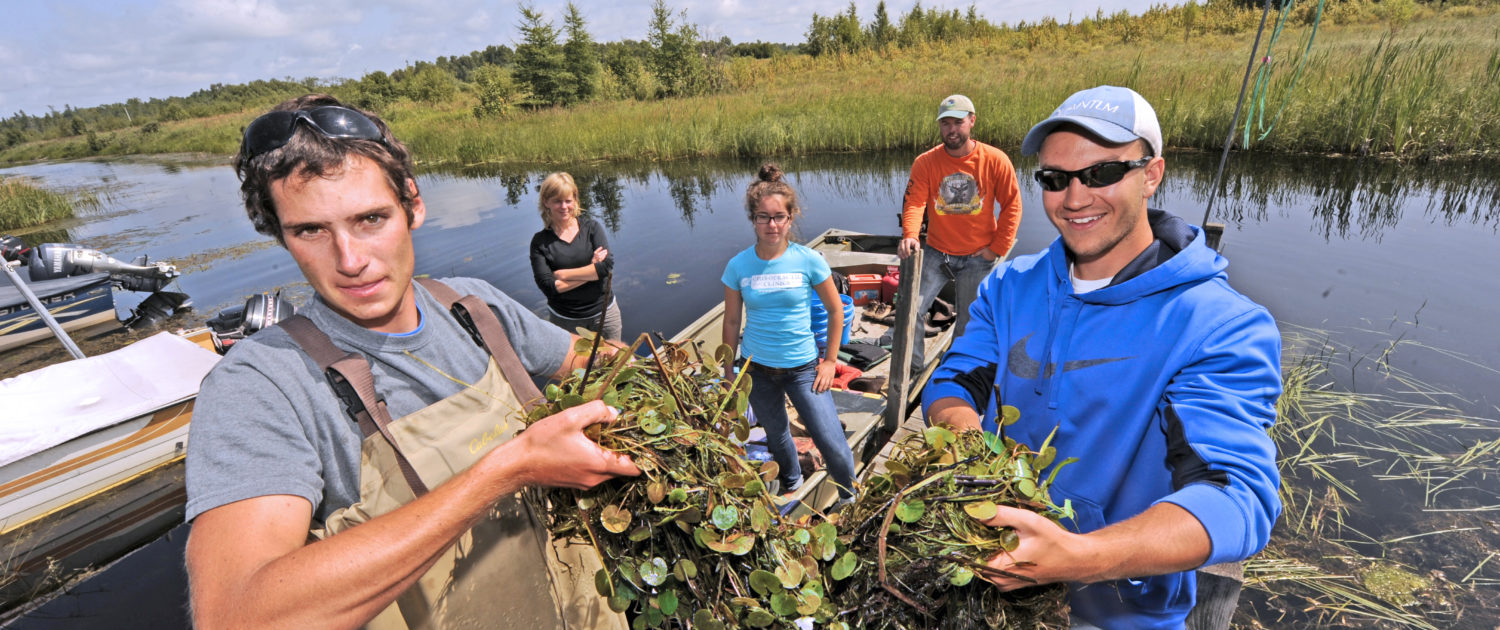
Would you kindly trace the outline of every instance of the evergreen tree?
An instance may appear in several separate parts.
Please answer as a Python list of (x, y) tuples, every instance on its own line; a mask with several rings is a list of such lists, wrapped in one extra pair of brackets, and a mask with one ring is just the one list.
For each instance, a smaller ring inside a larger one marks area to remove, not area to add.
[(597, 95), (600, 71), (599, 52), (586, 28), (585, 21), (577, 7), (572, 1), (566, 5), (565, 28), (568, 38), (563, 48), (565, 68), (572, 76), (573, 82), (572, 97), (574, 102), (581, 102), (591, 100)]
[(896, 38), (896, 30), (889, 18), (884, 0), (881, 0), (876, 6), (874, 18), (868, 29), (868, 40), (874, 48), (880, 49), (894, 42)]
[(567, 71), (563, 51), (557, 40), (558, 32), (551, 23), (543, 20), (542, 14), (528, 5), (520, 5), (522, 20), (518, 27), (522, 35), (522, 43), (516, 47), (513, 77), (530, 91), (533, 102), (546, 105), (554, 105), (569, 102), (573, 99), (575, 82), (571, 74)]
[(652, 18), (648, 26), (648, 42), (651, 48), (651, 67), (662, 87), (664, 96), (691, 95), (704, 90), (707, 77), (706, 63), (699, 51), (699, 36), (695, 26), (687, 22), (685, 11), (680, 16), (682, 24), (674, 24), (672, 13), (663, 0), (655, 0), (652, 9)]

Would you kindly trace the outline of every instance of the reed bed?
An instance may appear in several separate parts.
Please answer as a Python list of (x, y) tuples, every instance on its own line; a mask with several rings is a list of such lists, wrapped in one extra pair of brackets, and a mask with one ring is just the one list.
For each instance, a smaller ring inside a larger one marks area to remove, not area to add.
[[(1494, 587), (1500, 579), (1495, 560), (1500, 544), (1490, 513), (1500, 509), (1500, 492), (1493, 478), (1500, 465), (1500, 421), (1463, 415), (1456, 409), (1464, 403), (1391, 368), (1389, 354), (1422, 349), (1396, 339), (1384, 353), (1370, 358), (1336, 346), (1314, 331), (1294, 330), (1288, 334), (1283, 394), (1273, 435), (1279, 447), (1284, 511), (1266, 551), (1245, 564), (1248, 606), (1242, 606), (1239, 621), (1321, 627), (1490, 628), (1500, 621)], [(1354, 393), (1344, 384), (1356, 374), (1382, 381), (1381, 393)]]
[[(967, 93), (979, 107), (976, 137), (1013, 152), (1028, 129), (1073, 91), (1103, 83), (1132, 86), (1156, 105), (1169, 146), (1211, 149), (1221, 148), (1234, 108), (1259, 12), (1218, 1), (1193, 10), (1158, 8), (1139, 16), (1097, 16), (1068, 25), (1046, 22), (961, 41), (811, 57), (791, 55), (762, 60), (735, 58), (723, 64), (725, 91), (703, 96), (652, 101), (604, 101), (521, 113), (509, 118), (474, 118), (475, 96), (461, 90), (452, 101), (434, 106), (399, 100), (383, 109), (396, 131), (424, 162), (469, 165), (500, 163), (566, 164), (606, 160), (667, 160), (711, 156), (750, 156), (924, 149), (936, 143), (933, 103), (951, 92)], [(1417, 160), (1454, 156), (1494, 159), (1500, 147), (1500, 63), (1500, 14), (1487, 7), (1462, 6), (1436, 12), (1421, 8), (1416, 21), (1371, 21), (1381, 5), (1352, 0), (1330, 5), (1299, 81), (1291, 82), (1311, 28), (1306, 6), (1298, 9), (1274, 50), (1263, 119), (1277, 124), (1263, 140), (1256, 133), (1247, 148), (1264, 151), (1378, 155)], [(21, 145), (0, 153), (0, 163), (106, 154), (197, 152), (233, 154), (241, 127), (259, 112), (249, 112), (160, 124), (152, 134), (139, 128)]]
[(19, 179), (0, 179), (0, 232), (15, 231), (73, 217), (77, 209), (88, 210), (98, 208), (99, 202), (94, 195), (81, 192), (58, 192), (37, 187), (30, 183)]

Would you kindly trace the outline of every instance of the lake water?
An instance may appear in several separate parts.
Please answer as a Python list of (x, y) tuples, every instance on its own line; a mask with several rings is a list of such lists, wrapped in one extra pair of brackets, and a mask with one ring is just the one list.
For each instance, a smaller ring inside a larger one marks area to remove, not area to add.
[[(1441, 401), (1495, 428), (1500, 412), (1500, 337), (1494, 331), (1500, 282), (1500, 171), (1457, 163), (1410, 166), (1346, 159), (1235, 155), (1230, 161), (1224, 192), (1211, 219), (1227, 224), (1221, 250), (1229, 259), (1233, 286), (1269, 308), (1287, 331), (1303, 329), (1344, 346), (1354, 363), (1367, 356), (1383, 370), (1350, 370), (1340, 385), (1361, 391), (1390, 385), (1378, 375), (1395, 369), (1450, 395)], [(234, 172), (225, 164), (173, 160), (53, 163), (0, 170), (1, 175), (35, 177), (48, 187), (105, 189), (104, 209), (61, 229), (23, 237), (29, 243), (64, 239), (106, 251), (124, 261), (141, 254), (179, 262), (181, 289), (193, 297), (197, 310), (172, 319), (171, 326), (191, 326), (259, 291), (282, 289), (302, 303), (311, 293), (289, 255), (253, 231), (243, 213)], [(574, 169), (587, 208), (605, 224), (616, 261), (615, 285), (627, 338), (647, 330), (672, 334), (723, 298), (718, 277), (730, 256), (754, 242), (743, 208), (743, 192), (758, 165), (752, 161), (696, 160), (661, 164), (605, 165)], [(541, 227), (535, 190), (546, 171), (492, 170), (429, 172), (418, 178), (428, 209), (427, 223), (415, 233), (417, 273), (482, 277), (534, 309), (545, 303), (531, 276), (526, 252), (531, 235)], [(789, 158), (782, 163), (803, 199), (806, 215), (799, 228), (805, 238), (833, 227), (894, 234), (911, 155), (875, 154)], [(1167, 180), (1153, 204), (1200, 223), (1219, 156), (1195, 153), (1169, 154)], [(1035, 162), (1013, 155), (1022, 178), (1024, 214), (1014, 253), (1033, 253), (1046, 247), (1057, 236), (1041, 209), (1039, 190), (1028, 176)], [(20, 623), (17, 627), (45, 627), (60, 615), (77, 628), (83, 617), (116, 628), (122, 620), (95, 588), (93, 602)], [(140, 605), (124, 603), (145, 628), (181, 618), (180, 578), (161, 578), (161, 615), (145, 619)], [(61, 350), (35, 346), (2, 357), (6, 375), (61, 357)], [(127, 343), (134, 335), (114, 332), (88, 341), (86, 352)], [(184, 531), (158, 543), (162, 559), (179, 553)], [(1483, 492), (1498, 495), (1491, 477)]]

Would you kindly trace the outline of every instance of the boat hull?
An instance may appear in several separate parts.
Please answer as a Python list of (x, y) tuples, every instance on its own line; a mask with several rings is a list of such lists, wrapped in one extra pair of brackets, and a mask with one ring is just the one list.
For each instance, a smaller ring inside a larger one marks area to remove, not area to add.
[[(46, 595), (74, 577), (112, 561), (182, 523), (185, 509), (185, 454), (195, 397), (188, 396), (79, 436), (0, 466), (0, 620), (27, 602), (44, 600)], [(206, 330), (186, 337), (200, 346), (213, 347)]]
[[(27, 281), (28, 286), (64, 330), (70, 332), (117, 322), (111, 279), (107, 273), (94, 273), (85, 275), (33, 282)], [(51, 338), (52, 333), (17, 288), (0, 279), (0, 352)]]

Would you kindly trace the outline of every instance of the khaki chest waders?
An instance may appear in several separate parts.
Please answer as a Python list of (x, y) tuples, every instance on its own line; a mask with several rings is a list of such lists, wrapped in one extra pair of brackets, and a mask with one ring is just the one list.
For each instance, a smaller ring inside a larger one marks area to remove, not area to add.
[[(311, 321), (299, 316), (280, 323), (323, 370), (363, 434), (359, 502), (334, 512), (321, 527), (309, 532), (312, 539), (325, 538), (392, 511), (469, 467), (524, 427), (518, 417), (542, 399), (491, 309), (475, 295), (461, 298), (448, 286), (425, 278), (422, 282), (492, 356), (483, 378), (473, 386), (404, 417), (392, 420), (376, 390), (365, 357), (338, 349)], [(522, 628), (526, 630), (627, 628), (623, 615), (611, 611), (593, 587), (593, 575), (602, 566), (595, 548), (578, 542), (553, 541), (538, 516), (536, 503), (519, 494), (502, 498), (483, 519), (449, 548), (418, 582), (368, 624), (368, 628)]]

